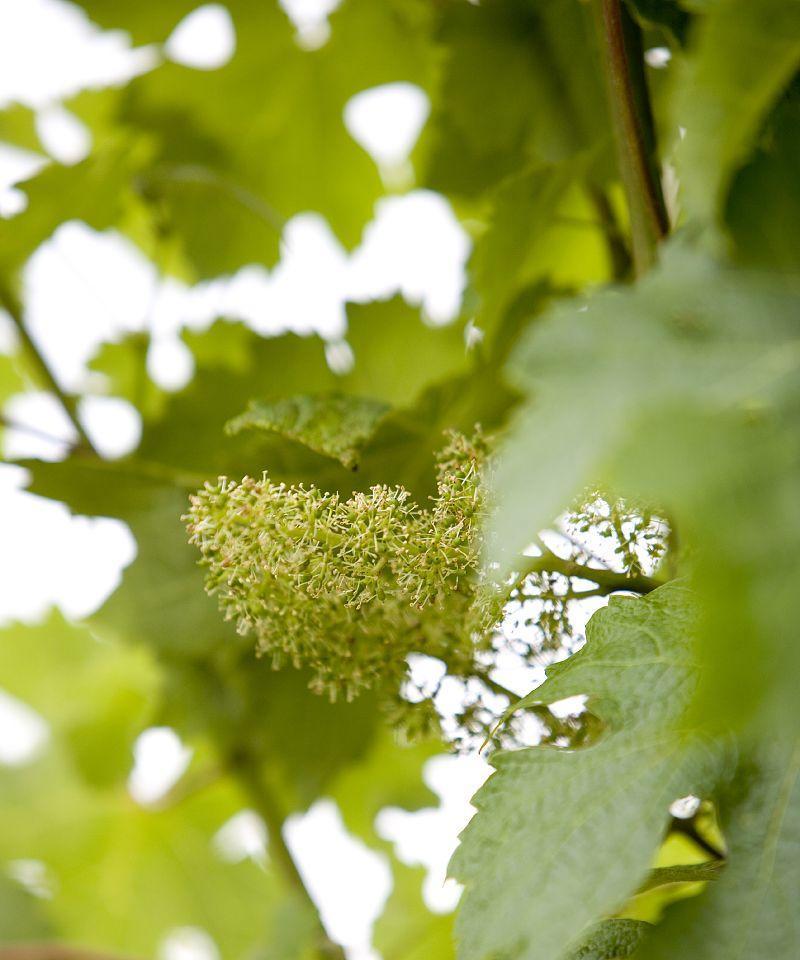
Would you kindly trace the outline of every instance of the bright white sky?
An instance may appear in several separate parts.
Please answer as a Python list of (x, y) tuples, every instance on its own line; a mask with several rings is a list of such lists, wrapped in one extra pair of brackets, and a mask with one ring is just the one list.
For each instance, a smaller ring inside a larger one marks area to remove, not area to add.
[[(470, 244), (445, 200), (433, 193), (418, 190), (381, 201), (358, 249), (348, 256), (321, 217), (311, 211), (293, 218), (284, 231), (281, 262), (271, 271), (248, 265), (233, 276), (193, 287), (159, 279), (150, 263), (123, 236), (96, 232), (79, 223), (66, 224), (34, 254), (25, 271), (27, 324), (64, 386), (77, 390), (89, 384), (86, 365), (99, 343), (148, 326), (155, 336), (147, 364), (152, 377), (166, 389), (180, 389), (192, 376), (192, 360), (178, 336), (184, 327), (203, 328), (219, 315), (244, 320), (261, 333), (316, 331), (335, 342), (345, 331), (344, 303), (401, 293), (433, 322), (448, 322), (459, 308)], [(114, 590), (137, 550), (127, 526), (115, 520), (71, 516), (66, 508), (24, 493), (24, 471), (5, 465), (0, 468), (0, 622), (37, 620), (54, 604), (71, 617), (87, 616)], [(0, 0), (0, 105), (18, 101), (37, 110), (37, 129), (48, 154), (62, 163), (78, 162), (91, 148), (91, 135), (60, 101), (83, 88), (118, 82), (157, 64), (160, 54), (152, 49), (133, 50), (125, 33), (98, 31), (77, 7), (54, 0)], [(371, 927), (392, 887), (388, 862), (347, 833), (333, 801), (320, 800), (304, 815), (291, 817), (284, 831), (332, 937), (345, 945), (352, 960), (371, 958)], [(444, 881), (445, 866), (471, 810), (467, 800), (488, 772), (482, 759), (442, 757), (429, 763), (425, 776), (442, 804), (418, 813), (385, 809), (376, 824), (404, 861), (429, 866), (424, 896), (433, 909), (452, 910), (459, 891)], [(409, 182), (408, 157), (428, 114), (425, 93), (406, 83), (362, 92), (348, 104), (342, 119), (350, 133), (376, 160), (388, 185)], [(225, 64), (235, 48), (235, 29), (224, 6), (212, 3), (197, 10), (176, 27), (164, 48), (164, 55), (198, 69), (215, 69)], [(180, 776), (191, 755), (172, 730), (160, 728), (142, 734), (132, 759), (131, 792), (140, 803), (152, 802)], [(141, 431), (137, 412), (122, 400), (98, 395), (83, 401), (85, 426), (106, 456), (120, 456), (135, 448)], [(0, 763), (30, 763), (47, 740), (46, 726), (31, 710), (0, 691)], [(252, 812), (244, 811), (221, 829), (213, 843), (220, 856), (268, 858), (264, 828)], [(48, 158), (0, 147), (0, 214), (10, 219), (25, 206), (25, 194), (13, 185), (31, 174)], [(68, 441), (72, 431), (56, 404), (44, 393), (13, 397), (3, 412), (12, 419)], [(338, 0), (280, 0), (296, 27), (299, 46), (314, 47), (326, 42), (330, 29), (327, 18)], [(182, 927), (166, 935), (159, 960), (214, 960), (220, 955), (205, 931)], [(5, 436), (5, 455), (59, 458), (65, 447), (17, 429)], [(14, 869), (33, 889), (42, 889), (42, 866), (25, 861)], [(7, 320), (0, 315), (0, 351), (13, 349), (14, 337)]]

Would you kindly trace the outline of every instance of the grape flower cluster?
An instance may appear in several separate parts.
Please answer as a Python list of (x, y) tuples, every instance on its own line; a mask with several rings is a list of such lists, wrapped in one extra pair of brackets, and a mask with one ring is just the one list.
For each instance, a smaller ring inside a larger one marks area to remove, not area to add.
[(404, 487), (379, 485), (345, 498), (313, 486), (291, 485), (246, 477), (238, 483), (223, 477), (194, 494), (186, 520), (191, 542), (199, 548), (207, 574), (206, 589), (217, 598), (225, 617), (234, 620), (240, 633), (254, 635), (259, 652), (271, 657), (276, 669), (287, 663), (310, 669), (314, 691), (350, 699), (369, 687), (397, 691), (407, 672), (406, 656), (417, 652), (441, 659), (454, 674), (467, 675), (472, 671), (476, 652), (491, 645), (492, 629), (502, 615), (505, 592), (481, 574), (481, 524), (484, 508), (482, 476), (488, 459), (486, 440), (479, 432), (471, 439), (452, 432), (437, 459), (437, 491), (428, 507), (419, 506)]

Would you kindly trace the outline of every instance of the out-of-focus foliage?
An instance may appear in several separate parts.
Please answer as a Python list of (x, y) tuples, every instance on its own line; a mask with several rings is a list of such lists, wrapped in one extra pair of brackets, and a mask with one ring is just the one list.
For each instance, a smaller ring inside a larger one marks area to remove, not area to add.
[[(30, 490), (81, 515), (119, 518), (131, 529), (138, 551), (115, 592), (81, 625), (53, 613), (41, 624), (0, 630), (0, 689), (40, 715), (47, 735), (25, 763), (0, 765), (0, 944), (52, 941), (126, 955), (159, 956), (169, 931), (186, 926), (207, 930), (225, 960), (339, 959), (282, 836), (285, 818), (329, 796), (353, 835), (390, 858), (394, 886), (373, 938), (385, 960), (556, 960), (794, 958), (800, 949), (796, 583), (800, 574), (800, 339), (798, 79), (800, 8), (796, 0), (483, 0), (343, 0), (329, 15), (330, 35), (299, 35), (278, 0), (230, 0), (235, 48), (227, 64), (206, 70), (171, 61), (167, 37), (197, 5), (189, 0), (83, 0), (83, 10), (101, 28), (127, 30), (134, 46), (151, 45), (155, 65), (119, 87), (82, 91), (66, 105), (92, 132), (90, 155), (71, 166), (48, 160), (25, 184), (26, 208), (0, 223), (0, 296), (17, 334), (0, 358), (0, 403), (33, 388), (55, 390), (27, 339), (25, 264), (59, 226), (73, 219), (127, 236), (165, 277), (193, 283), (279, 262), (287, 220), (302, 212), (322, 216), (345, 252), (357, 247), (381, 197), (420, 187), (440, 193), (473, 244), (459, 316), (438, 327), (399, 295), (346, 306), (347, 329), (332, 342), (290, 333), (267, 338), (226, 317), (182, 337), (195, 371), (181, 390), (160, 388), (148, 372), (156, 335), (147, 328), (99, 347), (80, 390), (124, 399), (140, 412), (143, 433), (134, 453), (108, 460), (78, 442), (58, 461), (24, 460)], [(399, 861), (374, 826), (381, 809), (431, 806), (422, 767), (437, 752), (486, 745), (496, 771), (481, 792), (452, 869), (466, 887), (458, 920), (429, 911), (421, 896), (422, 871)], [(639, 201), (618, 169), (617, 85), (606, 85), (602, 10), (621, 12), (643, 144), (651, 111), (672, 236), (649, 252), (656, 265), (643, 277), (630, 227)], [(343, 114), (353, 95), (393, 81), (417, 85), (431, 109), (408, 163), (378, 165), (350, 133)], [(157, 802), (135, 800), (129, 785), (138, 735), (151, 726), (170, 726), (193, 751), (188, 768)], [(233, 861), (220, 853), (219, 830), (246, 808), (267, 828), (267, 854)], [(0, 112), (0, 141), (43, 155), (33, 111), (13, 104)], [(491, 438), (492, 469), (480, 474), (473, 454), (436, 461), (452, 433)], [(548, 680), (520, 701), (498, 681), (510, 660), (521, 668), (548, 666)], [(199, 544), (225, 611), (258, 636), (240, 635), (205, 591)], [(687, 793), (699, 798), (687, 817), (669, 808)], [(429, 654), (433, 679), (415, 676), (417, 654)], [(81, 408), (62, 390), (61, 403), (73, 417)], [(183, 522), (194, 494), (191, 545)], [(330, 702), (331, 688), (359, 695)]]

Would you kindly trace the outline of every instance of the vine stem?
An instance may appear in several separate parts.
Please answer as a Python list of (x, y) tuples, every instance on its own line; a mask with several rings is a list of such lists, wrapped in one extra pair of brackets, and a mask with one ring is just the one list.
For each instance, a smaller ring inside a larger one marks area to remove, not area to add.
[(594, 8), (604, 67), (620, 174), (629, 209), (634, 269), (637, 276), (644, 274), (656, 260), (658, 243), (668, 234), (668, 219), (654, 159), (655, 140), (646, 83), (640, 31), (625, 9), (622, 0), (594, 0)]
[(249, 757), (236, 757), (231, 764), (232, 770), (249, 797), (255, 810), (264, 822), (268, 832), (270, 856), (290, 886), (311, 908), (317, 920), (318, 932), (317, 953), (321, 960), (346, 960), (343, 948), (331, 940), (323, 926), (316, 903), (310, 893), (282, 834), (284, 816), (272, 791), (265, 782), (256, 762)]
[(587, 590), (587, 592), (580, 591), (578, 595), (588, 596), (595, 595), (604, 595), (618, 591), (626, 591), (641, 594), (648, 594), (661, 585), (663, 581), (642, 575), (631, 576), (608, 569), (590, 567), (573, 560), (566, 560), (547, 550), (540, 556), (525, 558), (526, 562), (522, 572), (523, 577), (536, 573), (554, 573), (569, 577), (574, 577), (596, 583), (599, 589), (598, 591)]
[(77, 432), (81, 447), (97, 456), (97, 451), (80, 421), (77, 410), (77, 405), (74, 397), (68, 394), (62, 389), (49, 365), (31, 337), (24, 323), (22, 306), (17, 297), (5, 283), (0, 280), (0, 305), (8, 314), (16, 329), (25, 352), (36, 371), (41, 382), (56, 398)]

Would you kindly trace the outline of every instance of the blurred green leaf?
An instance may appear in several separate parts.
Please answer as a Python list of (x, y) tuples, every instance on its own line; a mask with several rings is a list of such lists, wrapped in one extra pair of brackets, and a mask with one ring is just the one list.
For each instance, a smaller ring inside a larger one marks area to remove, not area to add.
[(442, 745), (435, 740), (400, 746), (393, 731), (385, 728), (374, 740), (368, 753), (341, 773), (331, 787), (331, 796), (338, 803), (348, 828), (368, 842), (375, 842), (374, 820), (384, 807), (395, 806), (409, 811), (436, 804), (436, 796), (422, 781), (421, 770), (430, 758), (441, 754)]
[(270, 869), (265, 873), (252, 861), (226, 863), (213, 848), (213, 836), (245, 802), (227, 783), (211, 787), (183, 801), (179, 807), (163, 810), (140, 809), (123, 791), (98, 793), (81, 786), (54, 751), (30, 767), (0, 771), (2, 797), (1, 860), (32, 858), (44, 862), (55, 892), (46, 909), (62, 941), (132, 954), (155, 955), (163, 938), (176, 927), (194, 925), (209, 932), (223, 955), (243, 958), (262, 932), (266, 904), (281, 897), (280, 882)]
[(28, 151), (41, 152), (41, 146), (35, 125), (35, 112), (28, 107), (18, 104), (13, 104), (0, 110), (0, 141)]
[(454, 960), (455, 954), (453, 943), (453, 913), (440, 914), (434, 913), (425, 906), (420, 893), (425, 872), (418, 868), (411, 868), (395, 861), (393, 865), (394, 888), (388, 902), (375, 928), (374, 943), (384, 960)]
[[(230, 784), (220, 782), (184, 799), (179, 805), (157, 810), (138, 807), (126, 793), (124, 780), (133, 766), (131, 743), (142, 727), (155, 696), (153, 663), (143, 652), (98, 641), (84, 628), (71, 626), (56, 615), (36, 627), (12, 626), (0, 632), (0, 675), (3, 688), (38, 711), (54, 733), (42, 757), (20, 766), (0, 769), (0, 861), (40, 860), (53, 896), (40, 904), (61, 940), (150, 956), (167, 933), (176, 926), (194, 925), (207, 929), (225, 955), (242, 957), (261, 929), (264, 901), (282, 895), (279, 879), (250, 862), (235, 864), (224, 861), (212, 846), (215, 833), (246, 802)], [(25, 929), (19, 936), (35, 936), (43, 931)]]
[(143, 333), (133, 333), (120, 342), (103, 344), (89, 365), (90, 369), (102, 374), (107, 380), (109, 394), (126, 400), (134, 406), (145, 420), (157, 419), (163, 411), (167, 395), (155, 385), (149, 376), (146, 367), (146, 359), (150, 344), (150, 337)]
[(0, 874), (0, 943), (7, 944), (26, 940), (43, 939), (52, 935), (52, 928), (45, 916), (43, 903), (16, 881)]
[(726, 205), (726, 223), (732, 234), (737, 259), (753, 265), (790, 271), (800, 271), (800, 185), (796, 172), (800, 165), (800, 87), (778, 106), (767, 125), (758, 148), (750, 160), (735, 176)]
[[(0, 414), (2, 410), (2, 406), (8, 398), (24, 389), (25, 383), (20, 371), (18, 359), (14, 355), (0, 354)], [(0, 420), (0, 439), (1, 441), (4, 425)]]
[(431, 129), (420, 149), (427, 161), (426, 179), (430, 186), (443, 192), (474, 197), (508, 175), (535, 163), (557, 163), (588, 150), (598, 172), (609, 172), (611, 146), (603, 84), (598, 82), (597, 61), (590, 11), (583, 5), (564, 0), (546, 3), (530, 3), (525, 0), (500, 0), (489, 5), (445, 4), (437, 37), (444, 59), (441, 81), (433, 97)]
[[(496, 474), (495, 531), (508, 568), (535, 532), (553, 520), (587, 485), (603, 483), (658, 505), (672, 518), (692, 551), (688, 561), (704, 609), (699, 636), (701, 657), (706, 665), (700, 711), (718, 725), (744, 723), (756, 710), (795, 725), (798, 711), (786, 664), (795, 664), (794, 645), (785, 641), (792, 629), (800, 523), (793, 495), (800, 465), (796, 426), (798, 419), (796, 315), (800, 292), (791, 281), (721, 267), (678, 246), (665, 253), (663, 265), (630, 291), (615, 290), (557, 310), (532, 328), (512, 363), (513, 379), (533, 396), (513, 425)], [(752, 659), (729, 656), (733, 636), (750, 651)]]
[(9, 397), (22, 390), (24, 386), (24, 382), (18, 368), (18, 362), (14, 356), (5, 354), (0, 354), (0, 403), (3, 403)]
[(684, 130), (677, 153), (683, 198), (688, 217), (714, 223), (737, 167), (745, 161), (763, 118), (800, 65), (800, 5), (782, 0), (761, 0), (757, 3), (742, 4), (736, 0), (714, 0), (692, 31), (688, 54), (680, 65), (672, 101), (672, 124)]
[[(425, 7), (420, 3), (349, 1), (332, 18), (332, 39), (318, 50), (303, 50), (297, 45), (289, 19), (277, 3), (255, 4), (242, 0), (227, 3), (236, 30), (236, 50), (229, 63), (217, 70), (198, 70), (168, 62), (132, 82), (120, 103), (119, 123), (147, 134), (157, 146), (157, 157), (142, 178), (142, 189), (167, 231), (177, 234), (198, 276), (217, 276), (250, 263), (272, 264), (278, 257), (280, 232), (286, 219), (311, 209), (322, 214), (345, 246), (354, 247), (383, 187), (374, 163), (348, 133), (342, 115), (348, 99), (365, 88), (394, 81), (427, 82), (430, 57), (424, 29)], [(86, 0), (83, 7), (100, 23), (131, 29), (137, 39), (161, 40), (194, 5), (180, 0), (138, 3), (136, 10), (99, 0)]]
[(99, 642), (85, 627), (70, 624), (54, 612), (41, 624), (35, 626), (13, 625), (0, 632), (0, 686), (47, 718), (82, 777), (93, 786), (108, 786), (124, 779), (130, 771), (133, 741), (146, 723), (157, 688), (158, 675), (154, 664), (144, 651)]
[(34, 177), (16, 186), (28, 196), (28, 206), (13, 218), (13, 228), (0, 230), (0, 270), (5, 274), (16, 273), (41, 243), (48, 239), (60, 224), (75, 219), (80, 220), (97, 230), (118, 226), (137, 202), (131, 187), (131, 179), (137, 174), (150, 151), (145, 141), (119, 137), (103, 144), (86, 159), (71, 166), (50, 164)]
[(606, 245), (596, 207), (577, 184), (579, 168), (571, 163), (548, 166), (538, 166), (505, 179), (492, 195), (493, 201), (492, 213), (486, 230), (476, 242), (470, 266), (473, 286), (478, 296), (477, 322), (480, 328), (490, 334), (494, 333), (506, 311), (520, 294), (534, 284), (546, 280), (556, 288), (572, 289), (603, 281), (613, 274), (609, 269)]
[(680, 0), (627, 0), (629, 6), (645, 25), (654, 25), (664, 28), (681, 43), (685, 42), (687, 33), (690, 23), (690, 14), (682, 8)]

